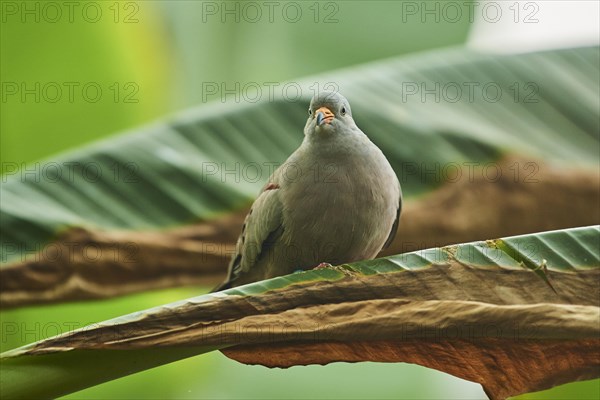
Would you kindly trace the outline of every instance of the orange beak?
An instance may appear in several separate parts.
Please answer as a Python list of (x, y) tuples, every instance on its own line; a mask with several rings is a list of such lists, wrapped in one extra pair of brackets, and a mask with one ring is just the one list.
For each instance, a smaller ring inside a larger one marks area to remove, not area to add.
[(334, 115), (331, 110), (330, 110), (326, 107), (322, 107), (318, 109), (317, 109), (315, 114), (317, 119), (317, 125), (320, 126), (324, 123), (330, 124), (334, 118)]

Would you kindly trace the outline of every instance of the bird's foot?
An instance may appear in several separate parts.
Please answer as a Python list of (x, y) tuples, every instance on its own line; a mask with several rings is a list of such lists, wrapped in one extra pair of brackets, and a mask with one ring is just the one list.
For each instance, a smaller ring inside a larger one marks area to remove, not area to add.
[(316, 270), (317, 269), (331, 268), (333, 266), (329, 263), (325, 262), (321, 262), (320, 264), (313, 268), (314, 269)]

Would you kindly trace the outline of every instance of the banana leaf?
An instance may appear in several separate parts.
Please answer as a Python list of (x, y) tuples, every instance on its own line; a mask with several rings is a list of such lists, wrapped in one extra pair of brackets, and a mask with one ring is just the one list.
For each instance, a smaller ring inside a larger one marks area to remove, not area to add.
[(589, 226), (429, 249), (367, 261), (292, 274), (182, 301), (112, 319), (3, 353), (0, 358), (0, 379), (4, 398), (54, 397), (169, 362), (218, 349), (230, 357), (245, 363), (279, 367), (346, 361), (410, 362), (437, 369), (481, 384), (490, 398), (503, 398), (521, 393), (540, 390), (571, 381), (598, 378), (600, 369), (600, 304), (597, 294), (600, 289), (600, 226)]

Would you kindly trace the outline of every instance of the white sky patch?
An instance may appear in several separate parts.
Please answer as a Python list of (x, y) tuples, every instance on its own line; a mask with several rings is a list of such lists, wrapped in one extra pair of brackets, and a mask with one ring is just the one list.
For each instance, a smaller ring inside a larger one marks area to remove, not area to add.
[(500, 1), (483, 1), (475, 8), (474, 21), (467, 43), (468, 47), (488, 52), (507, 53), (518, 53), (549, 49), (600, 45), (600, 0), (579, 1), (549, 0), (540, 1), (508, 0)]

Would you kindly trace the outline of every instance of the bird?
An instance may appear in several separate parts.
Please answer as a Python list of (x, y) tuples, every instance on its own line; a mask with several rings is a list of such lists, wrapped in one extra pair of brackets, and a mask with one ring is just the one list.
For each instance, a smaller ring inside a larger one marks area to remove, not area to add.
[(309, 106), (302, 144), (271, 175), (248, 212), (229, 265), (227, 277), (213, 292), (227, 289), (262, 280), (302, 271), (375, 258), (380, 251), (390, 245), (398, 229), (402, 205), (402, 192), (398, 178), (384, 154), (355, 123), (348, 100), (337, 91), (322, 91), (313, 96)]

